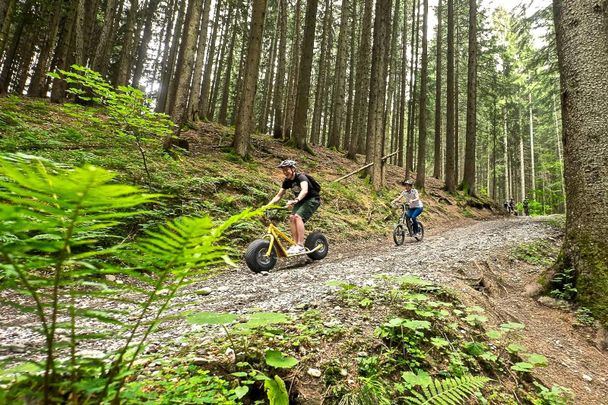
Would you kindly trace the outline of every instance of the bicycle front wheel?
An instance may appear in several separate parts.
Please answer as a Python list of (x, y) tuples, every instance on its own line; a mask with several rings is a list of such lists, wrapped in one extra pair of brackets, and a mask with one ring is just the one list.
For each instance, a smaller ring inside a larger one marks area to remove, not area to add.
[(405, 230), (402, 224), (397, 224), (394, 229), (393, 234), (393, 239), (396, 245), (399, 246), (403, 244), (405, 239)]

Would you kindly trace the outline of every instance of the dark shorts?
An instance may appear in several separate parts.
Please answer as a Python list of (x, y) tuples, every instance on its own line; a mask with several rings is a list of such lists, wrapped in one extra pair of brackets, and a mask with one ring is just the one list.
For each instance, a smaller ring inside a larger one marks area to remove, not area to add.
[(296, 214), (302, 218), (303, 222), (308, 221), (314, 213), (320, 206), (320, 199), (315, 197), (313, 198), (306, 199), (298, 203), (294, 206), (292, 210), (292, 214)]

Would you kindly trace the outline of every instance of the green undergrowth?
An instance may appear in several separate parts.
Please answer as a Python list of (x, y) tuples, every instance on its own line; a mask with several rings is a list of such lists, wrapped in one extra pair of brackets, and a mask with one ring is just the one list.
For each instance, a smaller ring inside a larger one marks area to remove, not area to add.
[[(520, 341), (525, 332), (525, 324), (505, 323), (490, 328), (488, 317), (482, 308), (465, 306), (450, 291), (414, 277), (391, 278), (382, 276), (362, 287), (340, 281), (329, 282), (334, 294), (327, 307), (316, 308), (301, 304), (291, 315), (250, 311), (244, 315), (225, 313), (188, 314), (189, 321), (203, 329), (183, 338), (181, 347), (168, 356), (158, 353), (140, 362), (139, 376), (133, 377), (123, 393), (124, 403), (171, 403), (177, 399), (191, 403), (250, 404), (287, 404), (271, 398), (269, 385), (281, 382), (275, 389), (293, 404), (457, 404), (472, 401), (482, 404), (571, 404), (574, 400), (571, 391), (560, 386), (544, 387), (532, 374), (535, 368), (547, 366), (547, 359), (540, 354), (530, 352)], [(209, 340), (210, 334), (223, 336)]]
[[(324, 152), (323, 156), (300, 156), (296, 150), (275, 143), (266, 136), (254, 135), (255, 153), (250, 160), (244, 161), (228, 146), (215, 145), (215, 135), (220, 134), (219, 144), (229, 144), (233, 129), (207, 124), (189, 138), (199, 139), (203, 147), (191, 144), (192, 152), (182, 151), (170, 156), (162, 152), (161, 139), (145, 138), (143, 142), (150, 174), (149, 179), (141, 162), (140, 152), (132, 141), (119, 133), (114, 133), (102, 108), (71, 104), (59, 105), (42, 100), (11, 96), (0, 98), (0, 149), (4, 152), (31, 154), (52, 160), (68, 167), (75, 167), (90, 164), (116, 171), (119, 181), (150, 187), (151, 191), (169, 196), (163, 203), (155, 206), (147, 215), (133, 220), (124, 231), (127, 236), (138, 232), (140, 228), (154, 225), (168, 218), (184, 215), (211, 214), (220, 221), (248, 207), (258, 207), (267, 203), (280, 187), (281, 175), (274, 167), (284, 157), (296, 157), (305, 171), (315, 175), (322, 185), (322, 205), (309, 226), (324, 231), (334, 240), (366, 237), (386, 233), (396, 215), (391, 213), (387, 203), (398, 191), (393, 189), (386, 195), (375, 194), (366, 180), (354, 176), (345, 183), (332, 183), (326, 179), (352, 170), (339, 153)], [(264, 226), (260, 223), (245, 225), (233, 231), (233, 245), (240, 246), (264, 232)]]
[(516, 259), (532, 265), (538, 265), (548, 267), (554, 263), (559, 253), (560, 246), (556, 243), (554, 243), (550, 240), (539, 240), (534, 242), (520, 244), (513, 248), (511, 253), (512, 257)]

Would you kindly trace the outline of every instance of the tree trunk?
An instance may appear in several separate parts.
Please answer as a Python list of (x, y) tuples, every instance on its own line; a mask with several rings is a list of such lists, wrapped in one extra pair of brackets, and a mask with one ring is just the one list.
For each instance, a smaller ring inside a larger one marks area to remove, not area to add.
[(329, 130), (329, 138), (328, 147), (340, 148), (340, 141), (343, 127), (345, 100), (345, 90), (347, 59), (348, 15), (349, 15), (349, 0), (342, 0), (341, 8), (340, 29), (338, 37), (333, 96), (332, 110), (333, 114)]
[(243, 93), (240, 99), (240, 104), (237, 111), (235, 135), (233, 145), (236, 151), (241, 157), (248, 157), (249, 140), (253, 125), (253, 104), (255, 99), (256, 87), (259, 69), (259, 65), (264, 23), (264, 18), (266, 10), (266, 0), (254, 0), (252, 14), (248, 43), (247, 56), (245, 67), (243, 86)]
[(207, 120), (209, 107), (209, 95), (211, 84), (211, 76), (216, 48), (216, 42), (218, 31), (220, 24), (220, 12), (222, 5), (222, 0), (218, 0), (215, 6), (215, 14), (213, 22), (214, 26), (211, 37), (210, 42), (209, 52), (207, 57), (207, 61), (203, 75), (201, 90), (198, 103), (199, 118), (203, 120)]
[(369, 74), (368, 72), (370, 61), (371, 24), (372, 18), (373, 0), (364, 0), (364, 8), (363, 17), (361, 25), (361, 38), (358, 51), (356, 72), (355, 79), (355, 94), (353, 112), (353, 123), (351, 131), (351, 138), (350, 145), (347, 157), (352, 160), (356, 160), (356, 153), (360, 150), (366, 135), (364, 128), (367, 116), (367, 97), (369, 93)]
[(104, 16), (104, 24), (101, 32), (97, 40), (97, 44), (94, 56), (91, 65), (92, 69), (104, 75), (106, 74), (109, 62), (109, 56), (110, 46), (114, 34), (113, 31), (114, 20), (117, 6), (117, 0), (107, 0)]
[(92, 68), (92, 62), (94, 58), (100, 35), (97, 31), (97, 18), (100, 0), (85, 0), (84, 11), (85, 9), (83, 30), (82, 33), (83, 37), (84, 61), (83, 63)]
[(211, 0), (204, 0), (202, 17), (200, 25), (200, 31), (198, 41), (196, 48), (196, 61), (193, 70), (193, 75), (190, 95), (188, 105), (188, 119), (193, 122), (199, 119), (201, 114), (199, 109), (199, 102), (201, 94), (201, 84), (203, 72), (203, 67), (205, 56), (207, 41), (207, 33), (208, 29)]
[(441, 154), (442, 150), (442, 140), (441, 131), (442, 113), (441, 108), (442, 70), (442, 0), (439, 0), (437, 10), (436, 60), (436, 72), (435, 95), (435, 119), (434, 154), (434, 166), (433, 177), (438, 179), (441, 178), (442, 172), (442, 158)]
[(370, 74), (370, 86), (368, 120), (367, 130), (368, 150), (371, 148), (372, 152), (368, 163), (375, 163), (368, 169), (374, 190), (378, 191), (382, 188), (384, 180), (383, 172), (384, 170), (384, 163), (382, 159), (384, 151), (385, 134), (384, 121), (384, 102), (386, 93), (387, 53), (386, 47), (389, 41), (389, 34), (391, 31), (391, 0), (377, 0), (375, 10), (373, 45), (372, 48), (372, 62)]
[(447, 192), (454, 192), (456, 189), (455, 166), (455, 138), (454, 117), (455, 113), (454, 108), (454, 19), (454, 9), (453, 4), (454, 0), (447, 0), (448, 15), (447, 16), (447, 56), (446, 89), (446, 136), (445, 159), (445, 181)]
[(426, 122), (427, 104), (426, 106), (427, 94), (428, 57), (427, 30), (428, 8), (428, 0), (423, 0), (422, 44), (421, 77), (420, 96), (419, 103), (420, 107), (419, 118), (419, 137), (417, 163), (417, 167), (416, 186), (420, 189), (424, 189), (425, 184), (426, 168), (425, 164), (426, 158), (426, 142), (427, 136), (426, 132), (427, 128)]
[(118, 86), (126, 86), (129, 82), (132, 64), (132, 58), (136, 17), (138, 10), (138, 0), (130, 0), (130, 7), (127, 18), (124, 41), (123, 41), (115, 83)]
[(188, 7), (188, 11), (186, 15), (182, 36), (182, 42), (180, 46), (180, 52), (176, 66), (175, 89), (176, 89), (173, 106), (170, 110), (173, 121), (179, 126), (186, 122), (188, 117), (187, 110), (192, 74), (195, 58), (202, 4), (203, 0), (191, 0)]
[(530, 146), (530, 152), (531, 164), (530, 163), (531, 170), (531, 182), (532, 198), (536, 200), (536, 183), (535, 179), (536, 175), (535, 166), (535, 158), (534, 135), (534, 131), (533, 118), (534, 120), (533, 112), (532, 95), (530, 90), (529, 95), (529, 124)]
[[(280, 23), (280, 15), (277, 9), (276, 18), (274, 15), (275, 20), (273, 26), (273, 30), (271, 34), (272, 37), (270, 45), (270, 49), (263, 83), (264, 85), (260, 111), (257, 125), (259, 132), (266, 134), (268, 131), (268, 121), (270, 113), (271, 102), (273, 93), (274, 71), (276, 63), (276, 58), (278, 42), (278, 34), (277, 30)], [(272, 121), (272, 117), (270, 117), (270, 121)]]
[(398, 147), (397, 164), (402, 168), (404, 164), (405, 119), (407, 102), (406, 99), (407, 91), (407, 13), (407, 3), (404, 3), (403, 21), (402, 40), (402, 52), (401, 75), (399, 115), (397, 149)]
[(466, 134), (466, 141), (464, 167), (463, 188), (469, 195), (474, 195), (476, 191), (476, 177), (475, 173), (476, 169), (476, 135), (477, 123), (476, 119), (477, 69), (477, 11), (476, 0), (469, 0), (469, 31), (468, 68), (467, 95), (467, 111)]
[[(65, 70), (67, 67), (67, 62), (69, 55), (69, 50), (74, 28), (75, 19), (77, 12), (77, 8), (79, 0), (71, 0), (64, 16), (60, 38), (55, 53), (55, 65), (57, 69)], [(51, 93), (51, 101), (57, 103), (62, 101), (65, 96), (65, 91), (67, 87), (67, 83), (63, 80), (59, 79), (53, 79)]]
[(563, 269), (574, 269), (576, 273), (577, 300), (585, 307), (591, 309), (596, 317), (604, 323), (608, 324), (608, 244), (605, 239), (608, 232), (608, 154), (608, 57), (608, 15), (605, 4), (590, 0), (554, 0), (553, 6), (556, 30), (561, 89), (564, 150), (564, 164), (567, 200), (565, 240), (563, 248)]
[(526, 195), (525, 180), (525, 164), (524, 145), (524, 141), (523, 122), (521, 114), (521, 110), (518, 109), (519, 133), (519, 150), (520, 154), (519, 158), (520, 162), (520, 200)]
[[(213, 74), (213, 84), (211, 88), (211, 92), (209, 102), (209, 107), (207, 112), (207, 116), (210, 121), (213, 121), (216, 108), (217, 99), (218, 97), (221, 79), (221, 73), (223, 66), (223, 62), (230, 41), (227, 36), (231, 29), (235, 29), (238, 20), (233, 18), (233, 14), (235, 10), (234, 3), (230, 2), (227, 16), (225, 19), (225, 23), (222, 28), (222, 31), (220, 36), (222, 45), (217, 57), (213, 64), (215, 67)], [(235, 20), (233, 25), (231, 20)]]
[(563, 198), (566, 198), (565, 186), (564, 181), (563, 158), (562, 153), (562, 140), (557, 113), (557, 108), (556, 104), (555, 95), (553, 97), (553, 110), (554, 126), (556, 138), (556, 143), (557, 155), (559, 163), (560, 177), (560, 184)]
[(178, 0), (174, 0), (171, 4), (170, 9), (170, 15), (174, 16), (177, 7), (179, 7), (177, 18), (174, 27), (172, 18), (167, 19), (167, 29), (164, 44), (163, 56), (161, 66), (161, 76), (159, 92), (157, 100), (156, 112), (166, 112), (167, 103), (169, 96), (171, 81), (177, 51), (179, 42), (179, 32), (181, 32), (181, 28), (184, 11), (185, 2), (180, 2), (178, 6)]
[(54, 0), (49, 6), (51, 14), (49, 18), (49, 26), (38, 55), (38, 61), (35, 67), (28, 91), (28, 96), (33, 97), (45, 97), (46, 89), (47, 74), (49, 70), (49, 66), (59, 31), (59, 25), (63, 12), (63, 0)]
[(454, 154), (455, 168), (454, 173), (455, 182), (458, 183), (460, 176), (461, 169), (460, 148), (460, 142), (459, 138), (460, 128), (459, 120), (460, 116), (459, 103), (459, 98), (460, 92), (459, 88), (460, 84), (459, 79), (459, 75), (460, 63), (459, 59), (460, 55), (459, 25), (457, 20), (455, 29), (456, 33), (455, 61), (454, 82), (455, 89), (454, 90)]
[(414, 2), (412, 13), (412, 26), (416, 28), (412, 32), (411, 42), (412, 46), (410, 69), (410, 91), (408, 117), (406, 162), (405, 177), (408, 177), (413, 169), (414, 155), (414, 139), (416, 96), (418, 61), (419, 29), (420, 15), (420, 0)]
[(234, 51), (238, 29), (239, 12), (237, 6), (237, 17), (234, 24), (229, 47), (228, 50), (228, 58), (225, 63), (226, 69), (222, 94), (218, 116), (218, 121), (226, 126), (227, 122), (228, 102), (230, 94), (231, 75), (232, 75), (234, 55)]
[(85, 49), (84, 33), (85, 27), (85, 0), (77, 0), (77, 5), (75, 21), (74, 32), (74, 63), (80, 66), (84, 66), (86, 62)]
[(300, 24), (301, 4), (301, 0), (296, 0), (293, 29), (293, 38), (291, 51), (290, 72), (287, 84), (288, 84), (284, 109), (283, 124), (286, 139), (290, 139), (291, 135), (294, 116), (295, 101), (297, 96), (297, 88), (299, 68), (299, 56), (301, 28)]
[(349, 151), (350, 147), (353, 116), (353, 108), (355, 89), (354, 87), (355, 71), (356, 39), (357, 35), (357, 2), (353, 1), (351, 4), (351, 18), (350, 41), (350, 59), (349, 63), (350, 67), (349, 71), (348, 94), (346, 119), (345, 124), (344, 150)]
[(503, 108), (503, 145), (504, 175), (504, 184), (505, 200), (507, 200), (511, 197), (510, 186), (510, 169), (508, 151), (508, 139), (507, 116), (507, 109), (506, 104)]
[(21, 42), (25, 40), (24, 30), (29, 24), (32, 18), (31, 12), (33, 0), (28, 0), (24, 6), (18, 18), (13, 36), (12, 35), (10, 46), (7, 51), (4, 59), (2, 71), (0, 74), (0, 95), (6, 94), (8, 91), (11, 84), (13, 74), (16, 69), (18, 49)]
[(276, 139), (282, 139), (284, 131), (283, 124), (283, 97), (285, 86), (286, 47), (287, 33), (287, 16), (288, 12), (287, 7), (287, 0), (279, 0), (279, 36), (277, 73), (275, 81), (275, 88), (273, 105), (274, 107), (274, 120), (273, 137)]
[(154, 20), (154, 16), (160, 0), (150, 0), (145, 12), (145, 20), (141, 43), (139, 44), (136, 63), (133, 74), (133, 87), (138, 88), (140, 84), (141, 77), (143, 73), (144, 66), (146, 62), (149, 43), (152, 37), (152, 27)]
[(302, 52), (300, 62), (300, 67), (298, 77), (298, 81), (296, 101), (294, 113), (293, 130), (291, 138), (299, 149), (311, 151), (307, 143), (307, 132), (306, 128), (309, 99), (310, 80), (312, 63), (312, 58), (314, 45), (318, 0), (307, 0), (307, 8), (305, 18), (305, 25), (302, 44)]
[(312, 144), (319, 144), (320, 138), (321, 122), (322, 114), (327, 96), (326, 91), (325, 93), (327, 70), (329, 67), (330, 59), (328, 55), (331, 47), (329, 31), (333, 20), (331, 2), (330, 0), (326, 0), (324, 14), (320, 56), (318, 60), (318, 74), (316, 86), (310, 139)]
[(3, 9), (0, 9), (0, 59), (1, 61), (4, 52), (5, 46), (7, 42), (16, 6), (16, 0), (8, 0)]

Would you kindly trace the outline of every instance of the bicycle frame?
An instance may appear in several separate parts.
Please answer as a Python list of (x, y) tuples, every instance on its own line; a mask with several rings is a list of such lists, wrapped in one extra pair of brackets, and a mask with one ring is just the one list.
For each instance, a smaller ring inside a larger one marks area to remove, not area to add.
[(277, 256), (282, 257), (288, 257), (287, 252), (281, 241), (282, 240), (290, 245), (294, 245), (296, 243), (293, 240), (272, 223), (268, 225), (267, 233), (263, 238), (269, 238), (270, 242), (268, 250), (265, 255), (269, 257), (275, 244), (275, 242), (278, 247), (277, 252)]
[(406, 227), (408, 231), (410, 238), (413, 234), (413, 227), (412, 220), (406, 215), (407, 209), (403, 204), (402, 208), (403, 212), (402, 213), (400, 222), (406, 225)]

